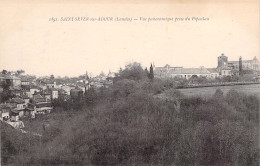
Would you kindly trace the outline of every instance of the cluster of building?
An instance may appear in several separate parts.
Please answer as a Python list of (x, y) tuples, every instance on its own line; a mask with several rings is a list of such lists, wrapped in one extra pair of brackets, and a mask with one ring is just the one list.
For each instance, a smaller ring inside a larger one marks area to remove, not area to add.
[(56, 83), (55, 79), (47, 78), (41, 78), (30, 80), (25, 78), (21, 78), (17, 76), (8, 74), (0, 74), (0, 93), (4, 92), (3, 85), (9, 85), (9, 89), (13, 97), (8, 100), (4, 102), (0, 103), (0, 119), (6, 121), (14, 122), (18, 122), (21, 117), (26, 117), (35, 118), (36, 115), (50, 113), (53, 109), (53, 101), (58, 98), (65, 101), (71, 99), (77, 100), (82, 97), (86, 93), (88, 89), (92, 87), (95, 89), (102, 87), (106, 87), (112, 84), (112, 78), (114, 77), (114, 73), (109, 72), (108, 76), (98, 76), (88, 79), (78, 79), (71, 83), (61, 83), (63, 82)]
[[(43, 78), (33, 79), (18, 75), (18, 76), (14, 73), (4, 74), (0, 74), (0, 94), (4, 90), (2, 85), (10, 85), (9, 89), (14, 97), (0, 104), (0, 119), (7, 121), (19, 121), (19, 118), (25, 116), (35, 118), (36, 115), (50, 113), (53, 109), (52, 101), (59, 98), (65, 101), (71, 99), (79, 100), (87, 91), (90, 88), (98, 89), (102, 87), (106, 87), (111, 86), (116, 73), (109, 72), (108, 76), (101, 74), (89, 79), (87, 75), (78, 79), (74, 79), (68, 83), (60, 81), (56, 83), (56, 79), (47, 77)], [(218, 66), (215, 68), (206, 68), (204, 67), (194, 68), (172, 67), (168, 64), (163, 67), (159, 67), (151, 66), (154, 70), (154, 76), (161, 78), (172, 78), (176, 77), (189, 79), (194, 76), (212, 79), (219, 77), (226, 76), (239, 75), (243, 69), (259, 74), (260, 70), (260, 63), (256, 57), (251, 60), (244, 60), (240, 57), (238, 61), (228, 61), (228, 57), (223, 54), (218, 57)]]
[(213, 79), (219, 77), (237, 75), (239, 75), (241, 70), (247, 70), (252, 71), (255, 73), (259, 73), (260, 69), (260, 64), (259, 60), (255, 57), (251, 60), (244, 60), (240, 57), (239, 61), (228, 61), (228, 57), (223, 54), (222, 55), (218, 57), (218, 66), (215, 68), (207, 68), (203, 67), (195, 68), (172, 67), (168, 64), (163, 67), (157, 67), (153, 66), (154, 70), (154, 73), (155, 77), (164, 78), (172, 78), (176, 77), (189, 79), (190, 78), (195, 75), (199, 77), (204, 77), (209, 79)]
[(251, 60), (242, 60), (242, 57), (240, 57), (238, 61), (228, 61), (228, 57), (223, 54), (222, 55), (218, 57), (218, 64), (217, 69), (220, 73), (220, 75), (225, 75), (230, 76), (235, 75), (239, 75), (242, 70), (247, 71), (252, 71), (256, 73), (258, 73), (260, 70), (260, 64), (259, 60), (255, 57)]

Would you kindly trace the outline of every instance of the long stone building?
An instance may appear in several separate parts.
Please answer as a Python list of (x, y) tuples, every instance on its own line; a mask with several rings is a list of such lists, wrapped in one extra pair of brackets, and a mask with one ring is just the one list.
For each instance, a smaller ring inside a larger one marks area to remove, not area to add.
[(228, 57), (223, 54), (220, 54), (222, 55), (218, 57), (218, 64), (217, 68), (206, 68), (202, 67), (196, 68), (172, 67), (168, 64), (163, 67), (158, 67), (152, 66), (154, 67), (154, 71), (155, 77), (164, 78), (172, 78), (177, 77), (184, 78), (188, 79), (194, 75), (201, 77), (199, 76), (205, 77), (210, 79), (215, 78), (221, 76), (226, 76), (239, 75), (239, 69), (241, 65), (241, 70), (248, 70), (258, 72), (260, 71), (260, 63), (256, 57), (255, 57), (251, 60), (242, 60), (242, 56), (238, 61), (228, 61)]
[(164, 78), (172, 78), (176, 77), (189, 79), (190, 78), (194, 75), (199, 76), (197, 77), (203, 76), (201, 77), (211, 78), (215, 78), (219, 76), (219, 72), (216, 69), (212, 68), (208, 69), (204, 67), (194, 68), (173, 67), (172, 67), (168, 64), (163, 67), (154, 67), (155, 69), (154, 71), (155, 77)]

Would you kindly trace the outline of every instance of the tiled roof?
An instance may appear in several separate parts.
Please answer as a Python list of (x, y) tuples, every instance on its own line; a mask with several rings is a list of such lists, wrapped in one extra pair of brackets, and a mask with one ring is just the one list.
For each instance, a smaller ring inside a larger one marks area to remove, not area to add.
[(30, 85), (21, 85), (21, 88), (26, 90), (30, 90)]
[(55, 81), (51, 80), (45, 80), (44, 82), (47, 84), (54, 84)]
[(46, 94), (51, 94), (51, 91), (49, 89), (45, 89), (43, 92), (43, 94), (48, 95)]
[(207, 70), (211, 73), (220, 73), (215, 69), (217, 68), (207, 68)]
[(239, 61), (228, 61), (228, 63), (239, 63)]
[(61, 93), (65, 93), (66, 91), (63, 89), (62, 89), (57, 90)]
[(19, 96), (23, 99), (28, 99), (30, 98), (26, 95), (22, 94)]
[(72, 89), (69, 91), (82, 91), (82, 89)]
[(5, 103), (7, 104), (3, 104), (11, 108), (12, 109), (16, 108), (17, 106), (17, 104), (15, 103)]
[(210, 72), (205, 68), (176, 68), (174, 69), (170, 69), (169, 72), (171, 74), (210, 74)]
[(11, 109), (11, 106), (8, 104), (0, 104), (0, 110)]
[(0, 73), (0, 78), (5, 79), (12, 79), (12, 77), (10, 75), (6, 74), (4, 74)]
[[(204, 67), (198, 68), (191, 68), (175, 67), (170, 67), (168, 64), (168, 70), (166, 69), (167, 65), (164, 67), (156, 67), (154, 71), (155, 74), (158, 75), (165, 76), (169, 74), (175, 75), (188, 74), (195, 74), (193, 75), (200, 74), (210, 74), (211, 72), (205, 68)], [(214, 70), (209, 69), (212, 71)]]
[(155, 70), (167, 70), (167, 68), (163, 67), (156, 67)]
[(19, 80), (21, 80), (19, 77), (13, 76), (12, 75), (12, 79)]
[(35, 104), (43, 102), (46, 102), (47, 99), (45, 98), (37, 98), (39, 99), (34, 99), (33, 101)]
[(38, 95), (37, 94), (41, 95), (43, 93), (39, 92), (34, 92), (34, 95)]
[[(255, 58), (251, 60), (242, 60), (242, 64), (243, 62), (246, 63), (253, 63), (255, 59), (256, 60), (257, 60), (255, 56)], [(239, 61), (228, 61), (228, 63), (239, 63)]]
[(11, 110), (11, 112), (15, 114), (19, 114), (19, 111), (17, 110)]
[(34, 108), (35, 104), (33, 103), (28, 103), (28, 108), (31, 108), (29, 109)]
[(52, 104), (50, 103), (40, 103), (36, 104), (37, 109), (38, 108), (45, 107), (52, 107)]
[(41, 88), (35, 85), (30, 85), (30, 89), (36, 89), (40, 90)]
[[(254, 61), (252, 60), (242, 60), (242, 63), (252, 63)], [(228, 63), (234, 63), (238, 64), (240, 62), (238, 61), (228, 61)]]
[(34, 111), (34, 108), (28, 107), (26, 108), (25, 109), (25, 110), (32, 111)]
[(39, 94), (35, 95), (32, 97), (35, 99), (39, 99), (44, 98)]
[(22, 104), (26, 102), (22, 99), (18, 98), (13, 98), (8, 102), (13, 103)]
[(21, 78), (21, 81), (24, 82), (29, 82), (29, 79), (25, 78)]
[(58, 89), (54, 88), (50, 88), (51, 91), (58, 91)]

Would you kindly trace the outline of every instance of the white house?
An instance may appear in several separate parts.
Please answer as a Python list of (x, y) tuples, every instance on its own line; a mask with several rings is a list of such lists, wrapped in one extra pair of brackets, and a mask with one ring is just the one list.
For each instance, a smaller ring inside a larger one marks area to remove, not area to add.
[(53, 99), (57, 99), (58, 97), (58, 89), (54, 88), (50, 88), (51, 92), (51, 98)]
[(41, 88), (40, 90), (40, 87), (36, 86), (31, 86), (30, 89), (30, 94), (29, 95), (31, 96), (29, 96), (31, 99), (36, 92), (40, 92)]
[(200, 76), (209, 78), (211, 74), (207, 69), (203, 67), (197, 68), (192, 68), (174, 67), (169, 66), (171, 65), (167, 65), (163, 67), (155, 67), (155, 68), (154, 72), (156, 78), (157, 77), (163, 78), (161, 77), (168, 78), (166, 77), (171, 78), (177, 77), (189, 79), (190, 78), (194, 75), (200, 77)]
[(221, 72), (221, 76), (231, 76), (232, 74), (232, 70), (230, 69), (222, 69)]
[(64, 85), (60, 88), (65, 91), (67, 95), (70, 95), (70, 91), (71, 89), (75, 89), (75, 87), (73, 86)]
[(8, 120), (10, 118), (10, 114), (11, 108), (8, 104), (0, 104), (0, 119), (3, 120)]
[(217, 68), (207, 68), (207, 69), (210, 73), (210, 78), (213, 79), (219, 77), (219, 72), (215, 69)]
[(20, 98), (13, 98), (6, 103), (14, 104), (12, 105), (17, 106), (12, 110), (19, 112), (19, 116), (22, 117), (24, 116), (24, 109), (26, 108), (26, 104), (24, 100)]

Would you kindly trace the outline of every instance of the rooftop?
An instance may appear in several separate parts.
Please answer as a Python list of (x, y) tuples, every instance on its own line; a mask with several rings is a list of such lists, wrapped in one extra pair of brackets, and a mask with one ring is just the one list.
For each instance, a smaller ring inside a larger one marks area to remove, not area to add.
[[(157, 73), (159, 71), (168, 71), (169, 74), (210, 74), (210, 70), (209, 72), (206, 68), (202, 67), (198, 68), (189, 68), (175, 67), (171, 67), (168, 65), (164, 66), (166, 67), (156, 67), (155, 69), (155, 73)], [(165, 68), (169, 67), (169, 69), (168, 70)]]
[(207, 70), (211, 73), (217, 73), (219, 72), (215, 69), (217, 68), (207, 68)]
[(13, 98), (9, 101), (7, 102), (12, 103), (22, 104), (26, 102), (22, 99), (20, 98)]

